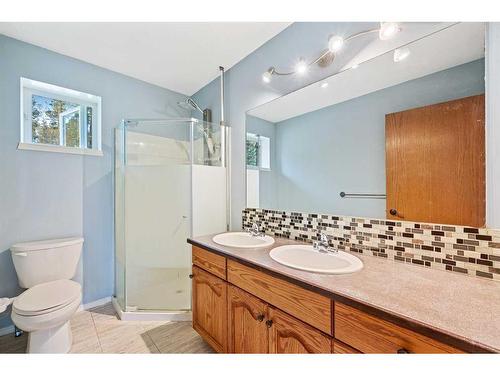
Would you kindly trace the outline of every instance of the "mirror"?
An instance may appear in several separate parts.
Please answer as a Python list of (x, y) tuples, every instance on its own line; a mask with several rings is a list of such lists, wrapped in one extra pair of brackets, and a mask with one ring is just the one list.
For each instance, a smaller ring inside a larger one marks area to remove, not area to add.
[(375, 57), (361, 51), (362, 61), (354, 59), (329, 77), (248, 111), (246, 121), (247, 207), (285, 211), (341, 215), (475, 226), (485, 226), (485, 188), (484, 23), (456, 23)]

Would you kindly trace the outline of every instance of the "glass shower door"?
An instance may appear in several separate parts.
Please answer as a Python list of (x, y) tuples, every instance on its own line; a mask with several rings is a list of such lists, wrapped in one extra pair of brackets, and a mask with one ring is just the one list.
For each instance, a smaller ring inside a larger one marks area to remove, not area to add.
[(125, 255), (124, 260), (124, 311), (149, 310), (176, 311), (191, 310), (191, 283), (189, 277), (191, 265), (190, 251), (186, 239), (191, 235), (191, 181), (192, 123), (188, 121), (156, 121), (147, 120), (124, 122), (124, 185), (123, 202)]

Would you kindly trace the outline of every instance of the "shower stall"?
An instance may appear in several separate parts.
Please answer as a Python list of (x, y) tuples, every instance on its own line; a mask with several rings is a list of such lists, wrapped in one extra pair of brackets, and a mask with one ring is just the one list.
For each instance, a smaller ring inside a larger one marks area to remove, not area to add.
[(223, 126), (191, 118), (153, 120), (149, 119), (124, 119), (115, 131), (115, 296), (113, 303), (122, 319), (179, 320), (190, 318), (191, 302), (191, 251), (186, 241), (188, 237), (225, 231), (227, 226), (226, 205), (226, 176)]

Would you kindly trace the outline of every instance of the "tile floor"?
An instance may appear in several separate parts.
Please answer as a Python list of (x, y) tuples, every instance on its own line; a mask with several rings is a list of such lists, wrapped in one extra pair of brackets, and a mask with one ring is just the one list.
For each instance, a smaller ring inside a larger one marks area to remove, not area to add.
[[(71, 353), (212, 353), (213, 351), (210, 347), (191, 327), (191, 322), (146, 322), (124, 321), (119, 320), (111, 304), (107, 304), (90, 310), (76, 313), (71, 322), (73, 337), (73, 345)], [(24, 353), (26, 349), (27, 333), (16, 339), (11, 335), (0, 336), (0, 353)]]

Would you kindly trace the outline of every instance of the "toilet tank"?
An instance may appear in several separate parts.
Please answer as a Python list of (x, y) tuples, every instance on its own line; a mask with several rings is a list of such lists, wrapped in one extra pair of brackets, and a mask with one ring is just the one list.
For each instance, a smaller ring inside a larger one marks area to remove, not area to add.
[(75, 275), (81, 252), (84, 240), (79, 237), (66, 238), (38, 241), (19, 243), (11, 246), (11, 254), (18, 278), (19, 284), (22, 288), (29, 288), (42, 283), (63, 279), (72, 279)]

